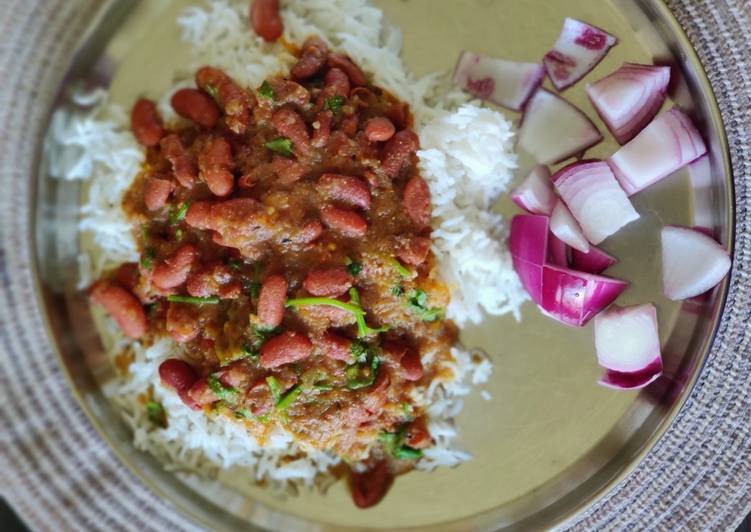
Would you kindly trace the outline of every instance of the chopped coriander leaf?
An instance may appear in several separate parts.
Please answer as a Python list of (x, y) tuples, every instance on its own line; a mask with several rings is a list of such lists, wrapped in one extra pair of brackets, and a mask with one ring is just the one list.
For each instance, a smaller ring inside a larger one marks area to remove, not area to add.
[(153, 265), (153, 260), (156, 256), (155, 250), (151, 247), (147, 247), (144, 251), (142, 258), (141, 256), (140, 264), (144, 269), (150, 270)]
[(255, 362), (258, 360), (260, 354), (258, 350), (254, 350), (249, 344), (245, 343), (242, 347), (243, 358), (248, 358)]
[(362, 270), (363, 266), (361, 263), (355, 262), (348, 258), (348, 262), (346, 262), (346, 268), (350, 275), (355, 276), (359, 275)]
[(275, 99), (275, 95), (273, 90), (271, 86), (265, 79), (258, 91), (259, 96), (263, 98), (269, 99), (273, 101)]
[(153, 400), (149, 400), (146, 404), (147, 415), (150, 422), (157, 426), (161, 428), (166, 428), (167, 424), (166, 413), (162, 404)]
[(328, 97), (324, 100), (324, 110), (331, 110), (334, 114), (338, 114), (341, 110), (344, 104), (344, 98), (339, 95)]
[(285, 302), (285, 307), (294, 307), (316, 305), (327, 305), (336, 307), (350, 312), (356, 315), (362, 316), (364, 313), (363, 309), (356, 304), (343, 302), (333, 298), (317, 297), (304, 298), (290, 299)]
[(388, 261), (395, 270), (403, 277), (412, 277), (412, 271), (407, 268), (403, 265), (398, 260), (394, 258), (390, 258)]
[(281, 399), (281, 389), (277, 380), (274, 376), (269, 376), (265, 379), (268, 385), (271, 392), (272, 398), (275, 404), (279, 403)]
[(326, 392), (334, 390), (333, 386), (326, 384), (316, 384), (312, 387), (317, 391)]
[(422, 451), (404, 444), (405, 432), (403, 427), (394, 433), (386, 432), (380, 433), (378, 438), (384, 449), (387, 454), (399, 460), (414, 460), (419, 459), (422, 455)]
[(229, 260), (227, 263), (228, 267), (232, 269), (233, 270), (238, 271), (241, 267), (243, 263), (241, 262), (243, 261), (233, 260)]
[(147, 224), (141, 224), (141, 236), (144, 243), (148, 243), (150, 240), (151, 236), (149, 228)]
[(377, 356), (372, 356), (370, 364), (357, 364), (349, 366), (345, 370), (345, 374), (347, 378), (347, 387), (352, 390), (356, 390), (370, 386), (375, 382), (378, 372), (380, 361)]
[(414, 289), (408, 295), (407, 306), (413, 314), (424, 321), (433, 321), (443, 318), (444, 309), (437, 307), (428, 307), (427, 300), (427, 294), (422, 289)]
[(401, 403), (401, 407), (405, 415), (405, 419), (409, 421), (413, 420), (414, 414), (414, 409), (412, 405), (408, 403), (404, 402), (406, 403)]
[(177, 229), (175, 232), (175, 239), (179, 241), (180, 240), (182, 239), (183, 235), (184, 234), (182, 229)]
[(393, 454), (395, 458), (402, 460), (415, 460), (421, 458), (423, 454), (421, 450), (410, 447), (406, 445), (402, 445), (394, 450)]
[(236, 418), (240, 418), (251, 419), (253, 418), (251, 411), (245, 408), (239, 408), (233, 411)]
[(302, 389), (299, 385), (294, 387), (290, 390), (278, 401), (276, 406), (279, 411), (283, 411), (293, 404), (296, 399), (302, 393)]
[(254, 299), (258, 299), (258, 298), (260, 294), (261, 283), (258, 281), (253, 280), (250, 283), (249, 293), (251, 298)]
[(199, 305), (208, 304), (217, 304), (220, 302), (220, 298), (216, 296), (206, 297), (180, 296), (182, 295), (168, 295), (167, 298), (168, 301), (173, 302), (193, 304)]
[(218, 398), (231, 404), (236, 403), (238, 396), (238, 392), (235, 388), (224, 385), (215, 375), (208, 376), (208, 386)]
[(213, 85), (209, 84), (205, 84), (202, 89), (209, 94), (212, 98), (216, 99), (217, 95), (217, 90)]
[(190, 202), (184, 202), (175, 210), (171, 209), (168, 216), (168, 220), (170, 225), (175, 225), (184, 219), (188, 210), (190, 206)]
[[(358, 330), (358, 336), (363, 337), (389, 330), (389, 326), (385, 326), (376, 328), (372, 328), (368, 326), (365, 320), (365, 313), (363, 310), (361, 314), (356, 314), (355, 317)], [(350, 301), (351, 304), (356, 305), (360, 308), (360, 301), (359, 294), (356, 288), (354, 287), (349, 289)]]
[(361, 341), (356, 340), (351, 343), (350, 349), (354, 363), (362, 363), (366, 362), (369, 351), (369, 347), (366, 343)]
[(404, 291), (403, 287), (399, 284), (397, 284), (391, 288), (391, 294), (396, 297), (400, 297), (402, 296)]
[(291, 140), (284, 137), (280, 137), (264, 144), (265, 147), (278, 154), (285, 156), (289, 156), (293, 155), (293, 144)]

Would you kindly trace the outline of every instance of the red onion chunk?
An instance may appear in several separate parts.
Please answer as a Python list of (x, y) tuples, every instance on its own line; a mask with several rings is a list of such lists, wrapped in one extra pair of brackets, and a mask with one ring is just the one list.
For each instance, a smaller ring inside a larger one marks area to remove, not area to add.
[(519, 146), (532, 155), (539, 164), (555, 164), (583, 151), (600, 142), (602, 137), (596, 127), (583, 112), (562, 98), (544, 89), (538, 89), (526, 105), (519, 132)]
[(543, 269), (542, 284), (542, 299), (539, 305), (546, 314), (566, 324), (574, 326), (583, 326), (592, 318), (613, 302), (628, 286), (627, 282), (550, 265), (545, 265)]
[(602, 79), (586, 87), (587, 93), (596, 110), (616, 139), (621, 144), (628, 142), (652, 120), (664, 102), (670, 78), (670, 67), (625, 63), (619, 69)]
[(554, 208), (550, 218), (550, 228), (552, 233), (559, 239), (573, 248), (585, 253), (589, 250), (590, 245), (579, 224), (570, 211), (562, 201), (558, 200)]
[(543, 165), (537, 165), (532, 170), (525, 180), (511, 192), (511, 198), (519, 207), (533, 214), (539, 214), (550, 215), (556, 203), (557, 199), (550, 177), (550, 173), (547, 167)]
[(651, 362), (660, 357), (660, 343), (658, 331), (656, 308), (651, 303), (628, 307), (614, 307), (602, 313), (595, 318), (594, 325), (595, 345), (599, 364), (606, 369), (618, 372), (629, 373), (643, 371)]
[(593, 274), (597, 274), (601, 273), (608, 268), (617, 263), (617, 259), (606, 253), (600, 249), (591, 245), (587, 254), (573, 248), (571, 255), (571, 265), (573, 269)]
[(661, 237), (662, 249), (662, 267), (663, 289), (664, 293), (667, 298), (675, 301), (692, 298), (709, 290), (721, 282), (730, 269), (731, 261), (726, 250), (712, 238), (700, 230), (675, 226), (667, 226), (662, 229)]
[[(597, 160), (587, 160), (573, 163), (559, 170), (552, 178), (554, 186), (581, 227), (585, 237), (593, 244), (598, 244), (627, 224), (640, 218), (628, 198), (617, 182), (610, 167), (606, 162)], [(569, 244), (585, 253), (589, 250)]]
[(541, 300), (542, 290), (542, 269), (547, 257), (549, 224), (547, 216), (517, 215), (512, 220), (509, 241), (509, 247), (512, 257), (513, 264), (522, 284), (529, 294), (533, 301), (539, 304)]
[(678, 170), (706, 153), (706, 147), (699, 133), (688, 116), (679, 109), (674, 107), (656, 118), (640, 133), (616, 152), (608, 161), (617, 179), (628, 195), (632, 195), (644, 189)]
[(568, 267), (569, 263), (569, 247), (561, 240), (552, 233), (548, 237), (549, 258), (548, 263), (557, 266)]
[(544, 68), (541, 64), (531, 63), (524, 63), (490, 57), (466, 51), (461, 54), (455, 69), (452, 81), (464, 90), (477, 97), (497, 104), (515, 111), (520, 111), (537, 87), (541, 84), (545, 73)]
[(548, 75), (556, 89), (560, 91), (575, 83), (593, 69), (605, 56), (611, 47), (617, 43), (617, 39), (611, 35), (600, 29), (575, 19), (566, 18), (561, 32), (551, 51), (547, 52), (543, 60)]
[(620, 390), (634, 390), (643, 388), (655, 381), (662, 375), (663, 369), (663, 365), (661, 357), (657, 357), (647, 367), (640, 371), (632, 372), (619, 372), (607, 369), (599, 381), (602, 386)]

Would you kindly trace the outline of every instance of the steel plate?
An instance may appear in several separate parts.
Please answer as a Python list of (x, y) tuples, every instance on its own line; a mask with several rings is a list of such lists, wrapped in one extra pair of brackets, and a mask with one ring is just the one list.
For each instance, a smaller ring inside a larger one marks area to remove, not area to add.
[[(659, 227), (668, 223), (709, 226), (728, 249), (733, 245), (733, 191), (724, 131), (709, 83), (683, 32), (665, 6), (657, 0), (384, 0), (375, 2), (403, 32), (405, 62), (417, 75), (450, 68), (462, 48), (528, 62), (540, 58), (557, 36), (564, 16), (586, 20), (618, 36), (621, 41), (584, 81), (596, 80), (626, 61), (673, 65), (672, 100), (692, 114), (710, 147), (711, 174), (692, 178), (684, 170), (633, 198), (642, 219), (606, 242), (604, 248), (621, 259), (611, 275), (633, 281), (619, 301), (626, 304), (654, 301), (658, 308), (667, 375), (641, 393), (616, 392), (595, 385), (599, 371), (595, 359), (591, 328), (569, 329), (541, 316), (531, 304), (526, 306), (521, 324), (509, 317), (488, 319), (482, 326), (466, 328), (461, 335), (466, 344), (482, 346), (491, 356), (496, 368), (486, 388), (494, 398), (487, 403), (475, 393), (467, 401), (459, 422), (462, 444), (474, 454), (474, 460), (458, 468), (402, 476), (382, 504), (368, 511), (355, 510), (342, 483), (335, 484), (326, 495), (308, 493), (282, 498), (249, 484), (246, 478), (227, 471), (215, 482), (168, 472), (152, 457), (135, 449), (123, 420), (103, 395), (113, 383), (114, 372), (104, 355), (84, 297), (75, 288), (75, 258), (81, 244), (76, 224), (81, 191), (76, 183), (51, 180), (44, 159), (41, 163), (36, 194), (36, 255), (40, 300), (48, 318), (50, 339), (56, 347), (83, 408), (118, 455), (149, 487), (209, 528), (220, 529), (340, 530), (358, 528), (449, 530), (537, 529), (562, 523), (591, 504), (633, 468), (667, 428), (687, 396), (711, 343), (725, 297), (724, 284), (703, 299), (679, 304), (663, 299), (660, 288)], [(187, 59), (174, 19), (188, 1), (106, 2), (76, 54), (57, 103), (59, 110), (72, 111), (69, 90), (76, 82), (109, 87), (114, 101), (129, 107), (137, 93), (157, 96), (168, 88), (174, 69), (182, 69)], [(566, 92), (566, 97), (579, 106), (606, 132), (579, 84)], [(607, 157), (617, 146), (610, 140), (587, 152), (594, 157)], [(516, 210), (508, 199), (501, 200), (497, 209), (510, 216)], [(47, 152), (61, 148), (47, 142)]]

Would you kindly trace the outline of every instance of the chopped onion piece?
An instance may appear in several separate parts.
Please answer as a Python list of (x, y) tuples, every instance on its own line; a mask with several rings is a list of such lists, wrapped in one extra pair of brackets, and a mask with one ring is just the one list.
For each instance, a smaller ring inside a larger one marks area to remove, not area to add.
[(554, 208), (550, 218), (550, 229), (552, 233), (562, 241), (573, 248), (586, 253), (589, 249), (590, 245), (583, 233), (581, 227), (565, 204), (559, 199)]
[(548, 263), (558, 266), (568, 267), (569, 263), (569, 248), (566, 243), (559, 239), (556, 235), (551, 232), (551, 233), (548, 237), (549, 258)]
[[(581, 227), (585, 237), (593, 244), (598, 244), (627, 224), (639, 218), (638, 214), (628, 198), (617, 182), (608, 164), (604, 161), (588, 160), (573, 163), (559, 170), (552, 178), (554, 186)], [(588, 251), (567, 242), (584, 253)]]
[(647, 367), (640, 371), (632, 372), (619, 372), (607, 369), (600, 379), (599, 384), (606, 387), (621, 390), (634, 390), (643, 388), (655, 381), (662, 375), (663, 365), (661, 357), (657, 357)]
[(666, 66), (644, 65), (625, 63), (619, 69), (602, 79), (586, 87), (587, 93), (596, 110), (616, 139), (621, 144), (628, 142), (652, 120), (664, 102), (670, 78), (670, 67)]
[(520, 111), (531, 95), (543, 81), (545, 70), (541, 64), (533, 63), (525, 63), (489, 57), (466, 51), (461, 54), (454, 71), (453, 82), (464, 90), (477, 97), (497, 104), (515, 111)]
[(674, 107), (656, 118), (640, 133), (611, 156), (608, 162), (612, 168), (617, 179), (628, 195), (633, 195), (678, 170), (706, 153), (706, 147), (699, 133), (688, 116), (679, 109)]
[(589, 250), (586, 254), (573, 248), (571, 255), (571, 265), (574, 269), (588, 273), (597, 274), (601, 273), (608, 268), (617, 263), (617, 259), (606, 253), (600, 249), (594, 246), (590, 246)]
[(534, 214), (539, 214), (550, 215), (555, 205), (557, 198), (550, 177), (550, 173), (547, 167), (543, 165), (537, 165), (532, 170), (525, 180), (511, 192), (511, 198), (519, 207)]
[(576, 326), (582, 326), (613, 302), (628, 286), (627, 282), (550, 265), (543, 266), (541, 309), (548, 315), (566, 324)]
[(658, 329), (656, 309), (652, 303), (628, 307), (613, 307), (595, 317), (594, 324), (595, 345), (599, 364), (606, 369), (624, 373), (638, 372), (644, 370), (654, 360), (660, 357), (660, 343)]
[(542, 297), (542, 269), (547, 257), (548, 248), (549, 220), (547, 216), (531, 215), (517, 215), (512, 220), (509, 239), (509, 247), (512, 257), (513, 264), (522, 284), (529, 294), (533, 301), (539, 304)]
[(667, 226), (662, 229), (661, 237), (662, 247), (662, 273), (664, 294), (670, 300), (682, 300), (697, 296), (709, 290), (721, 282), (730, 269), (731, 261), (727, 252), (712, 238), (700, 230), (675, 226)]
[(593, 69), (605, 56), (611, 47), (617, 43), (617, 39), (611, 35), (600, 29), (575, 19), (566, 18), (561, 32), (551, 51), (547, 52), (543, 60), (548, 75), (556, 89), (560, 91), (575, 83)]
[(532, 155), (539, 164), (555, 164), (583, 151), (603, 140), (602, 136), (588, 117), (580, 110), (564, 99), (544, 89), (538, 89), (526, 105), (519, 132), (519, 146)]

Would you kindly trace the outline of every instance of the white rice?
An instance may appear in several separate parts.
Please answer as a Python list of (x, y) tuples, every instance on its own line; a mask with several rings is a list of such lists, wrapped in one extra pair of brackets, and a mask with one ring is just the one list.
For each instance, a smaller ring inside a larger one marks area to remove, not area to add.
[[(518, 313), (522, 292), (503, 246), (502, 218), (488, 212), (496, 197), (507, 187), (515, 161), (512, 150), (510, 124), (498, 113), (466, 104), (453, 114), (447, 111), (466, 101), (466, 96), (445, 87), (439, 74), (415, 80), (400, 60), (401, 32), (387, 25), (382, 12), (363, 0), (291, 0), (284, 3), (285, 38), (298, 44), (311, 34), (321, 35), (331, 46), (346, 51), (378, 83), (411, 105), (425, 150), (419, 152), (421, 169), (433, 192), (435, 250), (441, 271), (452, 287), (452, 303), (447, 312), (458, 324), (481, 321), (483, 311), (493, 314)], [(246, 469), (249, 479), (272, 481), (277, 486), (319, 483), (338, 457), (303, 446), (280, 428), (262, 445), (240, 424), (220, 416), (209, 417), (186, 407), (171, 389), (161, 387), (157, 366), (168, 357), (179, 356), (182, 348), (167, 337), (148, 347), (125, 338), (111, 321), (95, 308), (95, 317), (108, 353), (113, 358), (127, 348), (134, 357), (128, 376), (105, 391), (122, 409), (126, 421), (133, 428), (135, 445), (158, 456), (170, 468), (213, 475), (229, 467)], [(51, 128), (51, 140), (64, 148), (49, 162), (52, 175), (63, 179), (87, 181), (86, 197), (82, 204), (80, 227), (85, 251), (80, 258), (79, 287), (87, 286), (109, 268), (138, 259), (135, 240), (119, 204), (137, 172), (144, 156), (130, 132), (126, 111), (108, 102), (106, 91), (78, 94), (74, 103), (90, 110), (54, 115)], [(270, 45), (247, 33), (247, 1), (211, 0), (201, 7), (188, 7), (178, 19), (184, 41), (192, 46), (192, 63), (177, 75), (172, 89), (159, 101), (159, 109), (167, 122), (178, 120), (168, 103), (173, 90), (190, 84), (193, 70), (206, 63), (223, 69), (242, 84), (257, 87), (265, 77), (286, 71), (295, 59), (279, 45)], [(453, 347), (453, 361), (445, 363), (455, 377), (447, 382), (436, 379), (415, 400), (428, 405), (430, 431), (437, 442), (416, 465), (423, 470), (455, 465), (470, 459), (470, 455), (457, 447), (457, 433), (453, 424), (473, 386), (487, 381), (493, 368), (486, 356)], [(159, 430), (148, 420), (142, 399), (150, 389), (167, 411), (168, 428)]]

